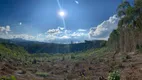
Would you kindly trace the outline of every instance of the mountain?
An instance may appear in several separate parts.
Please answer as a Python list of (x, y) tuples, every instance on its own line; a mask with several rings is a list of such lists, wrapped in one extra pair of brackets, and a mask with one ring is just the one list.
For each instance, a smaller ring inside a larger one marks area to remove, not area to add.
[(106, 41), (101, 40), (97, 40), (87, 41), (87, 40), (83, 43), (77, 43), (65, 44), (49, 43), (41, 42), (33, 41), (29, 41), (21, 39), (10, 39), (4, 40), (6, 39), (0, 39), (0, 43), (6, 43), (10, 44), (9, 43), (22, 47), (28, 52), (32, 54), (35, 53), (67, 53), (78, 52), (83, 51), (94, 48), (99, 48), (103, 46), (104, 46), (104, 45)]

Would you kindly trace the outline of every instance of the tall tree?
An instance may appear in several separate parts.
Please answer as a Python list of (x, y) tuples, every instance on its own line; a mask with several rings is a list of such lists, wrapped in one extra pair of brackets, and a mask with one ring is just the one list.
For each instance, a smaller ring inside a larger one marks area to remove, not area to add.
[(125, 16), (127, 11), (127, 8), (132, 6), (130, 4), (128, 1), (123, 1), (122, 4), (119, 5), (117, 9), (118, 15), (120, 17)]
[(117, 10), (118, 14), (118, 15), (121, 19), (119, 22), (118, 26), (119, 24), (119, 26), (131, 24), (133, 25), (135, 22), (135, 14), (136, 12), (134, 7), (130, 5), (131, 4), (127, 1), (123, 1), (122, 4), (119, 5)]

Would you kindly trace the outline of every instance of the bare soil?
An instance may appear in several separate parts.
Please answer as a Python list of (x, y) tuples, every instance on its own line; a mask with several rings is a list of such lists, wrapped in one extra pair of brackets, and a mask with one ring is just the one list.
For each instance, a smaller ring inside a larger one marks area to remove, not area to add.
[[(70, 60), (61, 60), (54, 62), (42, 62), (35, 64), (29, 66), (31, 67), (26, 67), (18, 66), (14, 65), (14, 61), (10, 63), (5, 61), (1, 62), (0, 63), (0, 75), (3, 76), (8, 76), (12, 75), (16, 76), (17, 80), (107, 80), (107, 78), (110, 72), (111, 72), (114, 70), (119, 70), (121, 74), (121, 80), (142, 80), (142, 54), (139, 53), (139, 54), (132, 52), (130, 53), (117, 53), (115, 56), (114, 53), (105, 53), (107, 54), (103, 56), (105, 57), (100, 58), (96, 58), (95, 55), (93, 55), (87, 59), (85, 59), (78, 61), (74, 62)], [(37, 72), (44, 72), (48, 74), (48, 76), (44, 77), (39, 76), (35, 74)], [(127, 57), (125, 58), (123, 60), (123, 57)]]

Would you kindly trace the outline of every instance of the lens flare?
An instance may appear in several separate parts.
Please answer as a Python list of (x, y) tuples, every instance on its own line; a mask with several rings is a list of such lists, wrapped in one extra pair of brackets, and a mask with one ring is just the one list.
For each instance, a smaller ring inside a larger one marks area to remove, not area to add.
[(57, 0), (58, 5), (60, 10), (58, 14), (62, 17), (63, 24), (65, 29), (66, 29), (66, 25), (64, 17), (65, 17), (65, 11), (63, 11), (63, 9), (60, 3), (60, 0)]
[(63, 17), (65, 16), (65, 12), (63, 11), (59, 11), (58, 15), (59, 14), (62, 18)]

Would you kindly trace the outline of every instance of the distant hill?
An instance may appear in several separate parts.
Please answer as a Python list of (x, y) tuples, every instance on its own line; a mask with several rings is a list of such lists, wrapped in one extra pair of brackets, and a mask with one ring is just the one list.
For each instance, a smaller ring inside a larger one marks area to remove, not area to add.
[(83, 43), (77, 43), (65, 44), (49, 43), (41, 42), (33, 41), (29, 41), (21, 39), (6, 39), (8, 40), (4, 39), (0, 39), (0, 43), (5, 43), (12, 44), (22, 47), (28, 52), (32, 54), (33, 53), (67, 53), (78, 52), (87, 50), (93, 48), (99, 48), (103, 46), (105, 46), (103, 45), (107, 42), (102, 40), (97, 40), (87, 41), (87, 40)]

